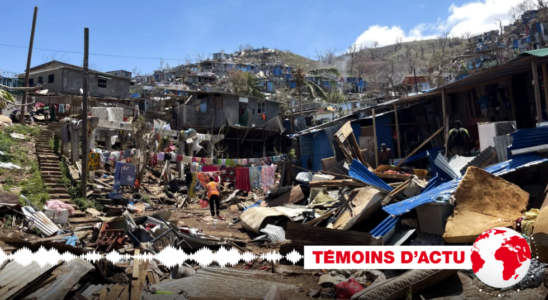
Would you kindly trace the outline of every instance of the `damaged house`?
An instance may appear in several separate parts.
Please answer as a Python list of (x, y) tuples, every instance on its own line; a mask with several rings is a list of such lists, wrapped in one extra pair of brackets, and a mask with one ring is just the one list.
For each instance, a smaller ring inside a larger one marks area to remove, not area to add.
[(173, 107), (173, 114), (176, 121), (177, 130), (192, 128), (202, 133), (219, 134), (225, 134), (222, 147), (225, 151), (224, 155), (230, 155), (230, 157), (242, 157), (245, 153), (249, 153), (248, 157), (265, 153), (284, 153), (286, 137), (280, 134), (285, 131), (280, 114), (280, 103), (254, 97), (242, 97), (232, 94), (218, 92), (189, 91), (185, 92), (189, 98), (186, 104), (180, 104)]
[[(42, 88), (54, 93), (69, 93), (80, 95), (83, 84), (83, 68), (78, 66), (56, 61), (52, 61), (47, 63), (30, 68), (30, 72), (28, 86), (39, 86), (44, 85)], [(131, 78), (121, 74), (117, 76), (109, 72), (105, 73), (89, 69), (89, 92), (91, 97), (104, 97), (127, 98), (130, 96), (130, 88)], [(24, 79), (24, 74), (20, 75)], [(117, 73), (117, 71), (112, 72)]]

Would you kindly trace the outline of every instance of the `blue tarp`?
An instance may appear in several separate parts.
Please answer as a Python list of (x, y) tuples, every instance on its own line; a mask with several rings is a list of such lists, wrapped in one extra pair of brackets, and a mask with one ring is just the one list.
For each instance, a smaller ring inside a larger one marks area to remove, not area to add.
[[(424, 192), (419, 195), (394, 204), (385, 206), (383, 210), (392, 215), (397, 216), (407, 213), (419, 206), (433, 202), (439, 197), (446, 197), (452, 195), (463, 177), (461, 177), (454, 180), (443, 183), (432, 189)], [(486, 168), (484, 170), (496, 176), (498, 176), (516, 170), (516, 169), (525, 167), (547, 161), (547, 159), (535, 154), (527, 154), (525, 155), (517, 156), (508, 161), (502, 162)]]
[(390, 186), (380, 178), (373, 173), (366, 167), (362, 163), (355, 159), (354, 159), (350, 167), (349, 172), (349, 176), (363, 182), (378, 188), (382, 190), (388, 191), (392, 191), (394, 189)]

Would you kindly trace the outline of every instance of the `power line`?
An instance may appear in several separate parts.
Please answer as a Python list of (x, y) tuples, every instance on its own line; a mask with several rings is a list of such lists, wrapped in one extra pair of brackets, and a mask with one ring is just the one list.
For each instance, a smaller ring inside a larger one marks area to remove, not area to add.
[[(164, 58), (142, 57), (131, 56), (115, 55), (107, 54), (89, 53), (89, 55), (98, 56), (111, 57), (126, 58), (139, 59), (160, 60), (160, 59), (167, 60), (179, 61), (183, 61), (186, 59)], [(38, 48), (34, 47), (35, 50), (41, 50), (46, 51), (59, 52), (75, 54), (79, 54), (83, 55), (83, 52), (71, 51), (58, 50), (50, 49)], [(0, 44), (0, 46), (16, 48), (19, 48), (28, 49), (28, 47), (24, 46), (11, 45), (5, 44)]]

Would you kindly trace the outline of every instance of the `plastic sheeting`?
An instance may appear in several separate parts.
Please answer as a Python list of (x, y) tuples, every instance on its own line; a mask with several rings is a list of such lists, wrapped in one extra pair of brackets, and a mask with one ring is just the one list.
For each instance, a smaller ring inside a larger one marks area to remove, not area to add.
[(380, 178), (370, 171), (362, 163), (355, 159), (354, 159), (351, 165), (349, 170), (349, 174), (351, 177), (370, 185), (386, 191), (391, 191), (394, 189), (390, 186)]
[[(462, 177), (457, 179), (443, 183), (431, 189), (423, 191), (423, 193), (419, 195), (394, 204), (385, 206), (383, 210), (392, 215), (397, 216), (407, 213), (419, 206), (436, 201), (437, 197), (442, 197), (451, 196), (456, 189)], [(548, 160), (536, 154), (524, 154), (526, 155), (517, 156), (510, 160), (487, 167), (484, 170), (496, 176), (500, 176), (504, 174), (512, 172), (517, 169), (526, 167), (547, 161)]]

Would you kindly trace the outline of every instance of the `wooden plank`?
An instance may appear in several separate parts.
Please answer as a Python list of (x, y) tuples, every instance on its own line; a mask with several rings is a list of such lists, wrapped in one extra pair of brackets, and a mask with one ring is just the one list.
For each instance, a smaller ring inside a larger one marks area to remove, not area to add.
[(107, 294), (108, 292), (108, 288), (107, 287), (103, 287), (100, 292), (99, 296), (99, 300), (106, 300)]
[(93, 208), (90, 208), (86, 209), (86, 212), (90, 214), (94, 217), (100, 216), (102, 213)]
[(121, 300), (129, 300), (129, 286), (130, 285), (126, 286), (120, 295), (118, 299)]
[(398, 153), (398, 158), (401, 158), (401, 144), (400, 137), (399, 124), (398, 117), (397, 106), (395, 103), (394, 106), (395, 121), (396, 127), (396, 134)]
[(100, 220), (96, 218), (92, 217), (84, 217), (82, 218), (69, 218), (69, 222), (72, 223), (84, 223), (99, 222)]
[(158, 274), (157, 274), (154, 272), (152, 272), (153, 278), (154, 276), (154, 280), (156, 283), (160, 283), (160, 280)]
[(130, 299), (133, 300), (140, 300), (143, 290), (146, 278), (146, 269), (148, 264), (147, 260), (143, 261), (139, 264), (137, 260), (134, 260), (134, 265), (139, 265), (138, 269), (139, 278), (132, 281), (131, 288), (131, 294)]
[(537, 59), (535, 57), (531, 62), (534, 81), (534, 91), (536, 108), (537, 116), (536, 114), (537, 119), (536, 123), (541, 123), (542, 121), (542, 113), (540, 89), (540, 85), (538, 73)]
[(334, 137), (339, 143), (343, 143), (353, 131), (352, 132), (351, 122), (349, 121), (343, 125), (335, 134)]
[(350, 144), (353, 148), (358, 158), (363, 165), (368, 166), (368, 164), (365, 160), (362, 154), (361, 150), (353, 132), (349, 135)]
[(152, 284), (156, 284), (155, 280), (152, 274), (153, 273), (149, 271), (146, 276), (147, 276), (148, 283)]
[(375, 159), (375, 168), (377, 168), (379, 164), (378, 159), (378, 146), (377, 142), (376, 125), (376, 116), (374, 107), (372, 110), (373, 134), (374, 134)]
[(139, 250), (138, 248), (134, 250), (134, 257), (133, 266), (132, 279), (138, 279), (139, 277), (139, 266), (137, 258), (138, 257), (140, 253), (140, 248)]
[(119, 297), (126, 287), (126, 286), (119, 284), (115, 284), (108, 293), (106, 297), (106, 300), (115, 300)]
[(366, 185), (360, 182), (352, 180), (329, 180), (325, 181), (318, 181), (310, 182), (309, 185), (310, 188), (332, 187), (340, 187), (345, 186), (358, 187), (362, 187), (366, 186)]
[(409, 154), (396, 165), (397, 166), (399, 166), (404, 162), (410, 157), (413, 155), (421, 148), (433, 138), (442, 131), (445, 127), (441, 127), (433, 134), (427, 139), (417, 147)]
[(81, 293), (77, 292), (74, 295), (74, 299), (81, 300), (90, 300), (90, 299), (82, 295)]
[(320, 222), (328, 218), (332, 215), (338, 212), (342, 207), (342, 206), (331, 210), (316, 218), (305, 223), (307, 225), (314, 225), (314, 226)]
[(39, 299), (62, 299), (67, 295), (74, 285), (76, 285), (80, 279), (96, 268), (86, 260), (76, 259), (69, 262), (68, 261), (51, 273), (56, 276), (57, 280), (37, 290), (28, 296), (28, 298)]
[[(448, 155), (448, 147), (447, 143), (448, 133), (448, 129), (446, 109), (446, 93), (444, 88), (442, 91), (442, 110), (443, 126), (444, 130), (445, 128), (443, 141), (445, 150), (445, 156), (447, 159)], [(416, 148), (415, 150), (422, 147), (423, 146)], [(404, 161), (406, 160), (402, 160), (402, 162)]]

